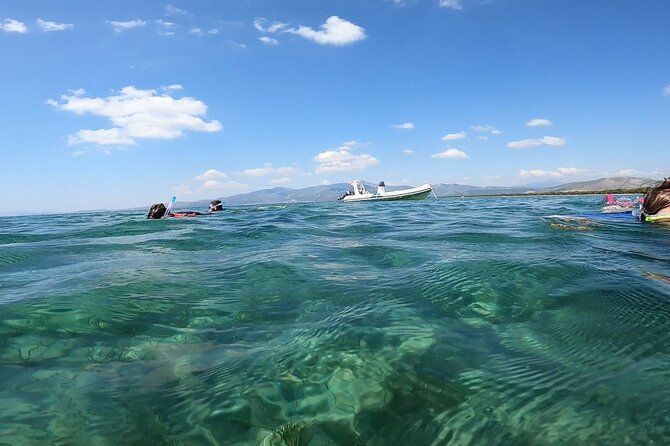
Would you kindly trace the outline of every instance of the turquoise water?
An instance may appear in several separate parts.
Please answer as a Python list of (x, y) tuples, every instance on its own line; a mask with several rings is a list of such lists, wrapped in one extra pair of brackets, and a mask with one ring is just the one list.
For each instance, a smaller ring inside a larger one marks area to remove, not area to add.
[(670, 226), (641, 224), (629, 219), (567, 220), (547, 216), (598, 211), (599, 197), (449, 199), (387, 203), (335, 203), (237, 207), (212, 217), (148, 221), (141, 212), (103, 213), (0, 218), (0, 445), (434, 445), (669, 444), (670, 432)]

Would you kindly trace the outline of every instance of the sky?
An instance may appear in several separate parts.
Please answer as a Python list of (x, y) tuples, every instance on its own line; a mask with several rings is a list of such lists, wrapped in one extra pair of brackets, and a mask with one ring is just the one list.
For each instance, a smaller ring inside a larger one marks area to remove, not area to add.
[(0, 5), (0, 84), (4, 104), (0, 109), (0, 214), (130, 208), (165, 202), (175, 194), (179, 202), (210, 199), (274, 187), (299, 188), (361, 179), (395, 185), (434, 183), (507, 186), (569, 182), (611, 176), (635, 176), (659, 179), (670, 175), (670, 4), (667, 0), (300, 0), (175, 1), (1, 0)]

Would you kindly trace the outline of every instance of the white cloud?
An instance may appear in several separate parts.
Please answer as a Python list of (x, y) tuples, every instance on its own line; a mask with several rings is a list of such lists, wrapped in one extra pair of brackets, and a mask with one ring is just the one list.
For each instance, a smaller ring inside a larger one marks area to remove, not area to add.
[(177, 26), (175, 23), (162, 20), (163, 19), (158, 19), (153, 22), (159, 27), (158, 31), (157, 31), (159, 35), (167, 36), (171, 36), (175, 35), (175, 30)]
[(204, 33), (200, 28), (196, 27), (190, 30), (190, 33), (193, 34), (201, 36), (205, 34)]
[(340, 46), (348, 45), (366, 38), (365, 29), (353, 23), (335, 16), (330, 16), (318, 31), (306, 26), (301, 26), (297, 28), (287, 29), (286, 32), (298, 35), (306, 39), (314, 41), (318, 44)]
[(367, 145), (370, 143), (362, 143), (355, 140), (349, 140), (351, 141), (346, 141), (341, 144), (343, 145), (337, 149), (342, 150), (348, 150), (353, 149), (357, 147), (362, 147)]
[(135, 28), (142, 27), (146, 25), (146, 21), (138, 19), (127, 21), (106, 21), (114, 30), (115, 32), (119, 33), (123, 31)]
[(154, 23), (164, 28), (172, 28), (176, 26), (177, 25), (173, 22), (170, 22), (162, 20), (163, 19), (157, 19), (159, 20), (155, 20)]
[(519, 170), (519, 176), (526, 178), (559, 178), (586, 172), (586, 169), (581, 169), (574, 167), (560, 167), (554, 171), (547, 171), (538, 169), (524, 170)]
[(453, 133), (447, 134), (442, 137), (441, 140), (446, 141), (456, 140), (463, 139), (466, 137), (466, 132), (461, 131), (463, 132)]
[(545, 136), (539, 140), (545, 145), (556, 146), (562, 146), (566, 144), (566, 140), (564, 138), (549, 136)]
[(200, 188), (206, 190), (211, 189), (216, 189), (222, 187), (223, 183), (219, 181), (215, 180), (205, 180)]
[(408, 155), (414, 154), (415, 153), (414, 150), (410, 149), (404, 149), (403, 152), (404, 153)]
[(489, 133), (495, 135), (500, 135), (502, 132), (496, 128), (492, 126), (487, 124), (488, 125), (479, 125), (471, 126), (471, 129), (475, 131), (480, 132)]
[(228, 181), (224, 182), (215, 180), (208, 180), (203, 182), (199, 189), (192, 192), (205, 192), (203, 191), (211, 192), (215, 191), (223, 194), (228, 192), (232, 192), (249, 189), (249, 185), (235, 181)]
[(482, 135), (478, 136), (478, 139), (484, 141), (488, 141), (489, 139), (489, 137), (487, 136)]
[(109, 129), (87, 130), (80, 130), (76, 134), (68, 136), (68, 145), (73, 145), (87, 143), (91, 143), (101, 145), (132, 145), (136, 144), (134, 140), (118, 128), (113, 128)]
[(257, 177), (269, 175), (273, 173), (274, 169), (270, 166), (265, 166), (265, 167), (246, 169), (241, 173), (245, 176), (250, 177)]
[(215, 35), (219, 33), (219, 29), (215, 28), (212, 28), (207, 31), (207, 34), (211, 35)]
[(233, 46), (234, 47), (242, 49), (246, 49), (247, 48), (246, 44), (237, 42), (235, 41), (227, 40), (226, 43)]
[(16, 20), (7, 18), (0, 25), (0, 29), (5, 32), (12, 33), (18, 33), (22, 34), (26, 33), (28, 29), (25, 24)]
[(613, 174), (616, 176), (633, 176), (642, 175), (642, 172), (639, 171), (635, 169), (623, 169), (618, 171), (617, 171)]
[(299, 174), (303, 172), (299, 169), (290, 166), (274, 168), (271, 164), (266, 164), (264, 167), (245, 169), (242, 173), (243, 176), (252, 177), (259, 177), (269, 175), (278, 175), (282, 176)]
[(454, 148), (450, 148), (442, 152), (436, 153), (431, 156), (431, 158), (442, 159), (466, 159), (470, 157), (464, 152), (458, 149)]
[(302, 172), (301, 170), (290, 166), (286, 166), (288, 167), (283, 167), (275, 168), (275, 172), (273, 173), (280, 175), (288, 175), (301, 174)]
[(460, 0), (439, 0), (439, 5), (440, 7), (452, 9), (457, 10), (462, 10), (463, 8), (462, 1)]
[(74, 24), (63, 23), (59, 23), (51, 21), (45, 21), (40, 18), (36, 20), (39, 28), (46, 32), (62, 31), (74, 28)]
[(415, 128), (414, 124), (410, 122), (400, 124), (394, 125), (393, 124), (393, 128), (398, 129), (403, 129), (410, 130)]
[(353, 155), (350, 151), (352, 148), (361, 144), (355, 141), (349, 141), (342, 144), (342, 146), (336, 149), (327, 150), (316, 155), (313, 160), (319, 164), (315, 170), (317, 174), (323, 173), (362, 170), (374, 165), (379, 164), (379, 160), (368, 154)]
[(670, 96), (670, 84), (668, 84), (663, 90), (663, 94)]
[(527, 127), (543, 127), (550, 126), (553, 124), (548, 119), (540, 118), (536, 118), (528, 121), (526, 124)]
[(201, 174), (195, 177), (194, 176), (194, 180), (199, 181), (203, 181), (219, 179), (223, 179), (227, 178), (228, 175), (215, 169), (208, 169), (208, 170)]
[(175, 91), (184, 89), (182, 88), (184, 87), (180, 84), (173, 84), (163, 87), (164, 90), (170, 90)]
[(282, 178), (277, 178), (270, 181), (272, 185), (273, 184), (284, 184), (292, 181), (291, 178), (287, 177), (280, 177)]
[(279, 44), (278, 40), (274, 38), (266, 36), (263, 36), (258, 39), (265, 44), (273, 46)]
[(268, 26), (265, 27), (266, 19), (262, 18), (255, 18), (253, 24), (256, 29), (261, 32), (270, 33), (274, 33), (285, 30), (287, 28), (288, 24), (280, 22), (274, 22)]
[(322, 180), (320, 184), (323, 185), (329, 185), (331, 184), (330, 181), (326, 180)]
[(508, 148), (526, 148), (544, 145), (555, 146), (562, 146), (566, 144), (566, 140), (562, 138), (550, 136), (545, 136), (539, 139), (528, 139), (508, 142), (507, 145)]
[(80, 89), (62, 96), (63, 104), (49, 99), (50, 104), (61, 110), (68, 111), (81, 115), (87, 113), (108, 118), (115, 127), (109, 129), (89, 130), (81, 130), (70, 137), (69, 144), (92, 143), (103, 145), (127, 145), (136, 143), (135, 139), (173, 139), (183, 136), (185, 130), (204, 132), (216, 132), (222, 130), (222, 125), (216, 120), (206, 122), (200, 117), (206, 115), (207, 107), (203, 102), (190, 97), (185, 97), (176, 99), (167, 94), (156, 95), (156, 90), (140, 90), (128, 85), (122, 89), (119, 95), (102, 98), (93, 98), (85, 97), (85, 91)]
[(187, 15), (188, 13), (187, 11), (176, 7), (170, 4), (168, 4), (165, 9), (165, 14), (170, 16)]

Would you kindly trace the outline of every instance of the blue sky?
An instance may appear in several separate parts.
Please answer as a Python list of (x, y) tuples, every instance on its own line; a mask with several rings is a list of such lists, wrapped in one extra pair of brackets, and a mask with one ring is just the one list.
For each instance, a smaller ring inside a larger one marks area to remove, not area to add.
[(176, 196), (182, 201), (213, 198), (277, 186), (297, 188), (360, 178), (389, 184), (454, 183), (477, 185), (515, 185), (550, 181), (559, 183), (621, 174), (657, 178), (670, 175), (670, 2), (663, 0), (632, 1), (464, 0), (141, 1), (65, 1), (3, 0), (0, 4), (0, 80), (5, 105), (0, 108), (0, 212), (4, 214), (144, 206)]

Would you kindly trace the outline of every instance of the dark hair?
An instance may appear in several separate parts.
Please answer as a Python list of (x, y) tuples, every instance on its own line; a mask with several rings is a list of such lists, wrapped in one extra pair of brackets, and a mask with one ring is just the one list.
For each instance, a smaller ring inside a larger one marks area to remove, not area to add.
[(641, 212), (642, 221), (647, 216), (654, 215), (663, 209), (670, 206), (670, 177), (667, 177), (662, 183), (651, 189), (645, 194)]
[(211, 212), (222, 211), (223, 209), (221, 200), (212, 200), (209, 207), (209, 212)]
[(154, 219), (159, 219), (163, 217), (166, 211), (166, 206), (162, 203), (158, 203), (152, 205), (147, 215), (147, 218)]

